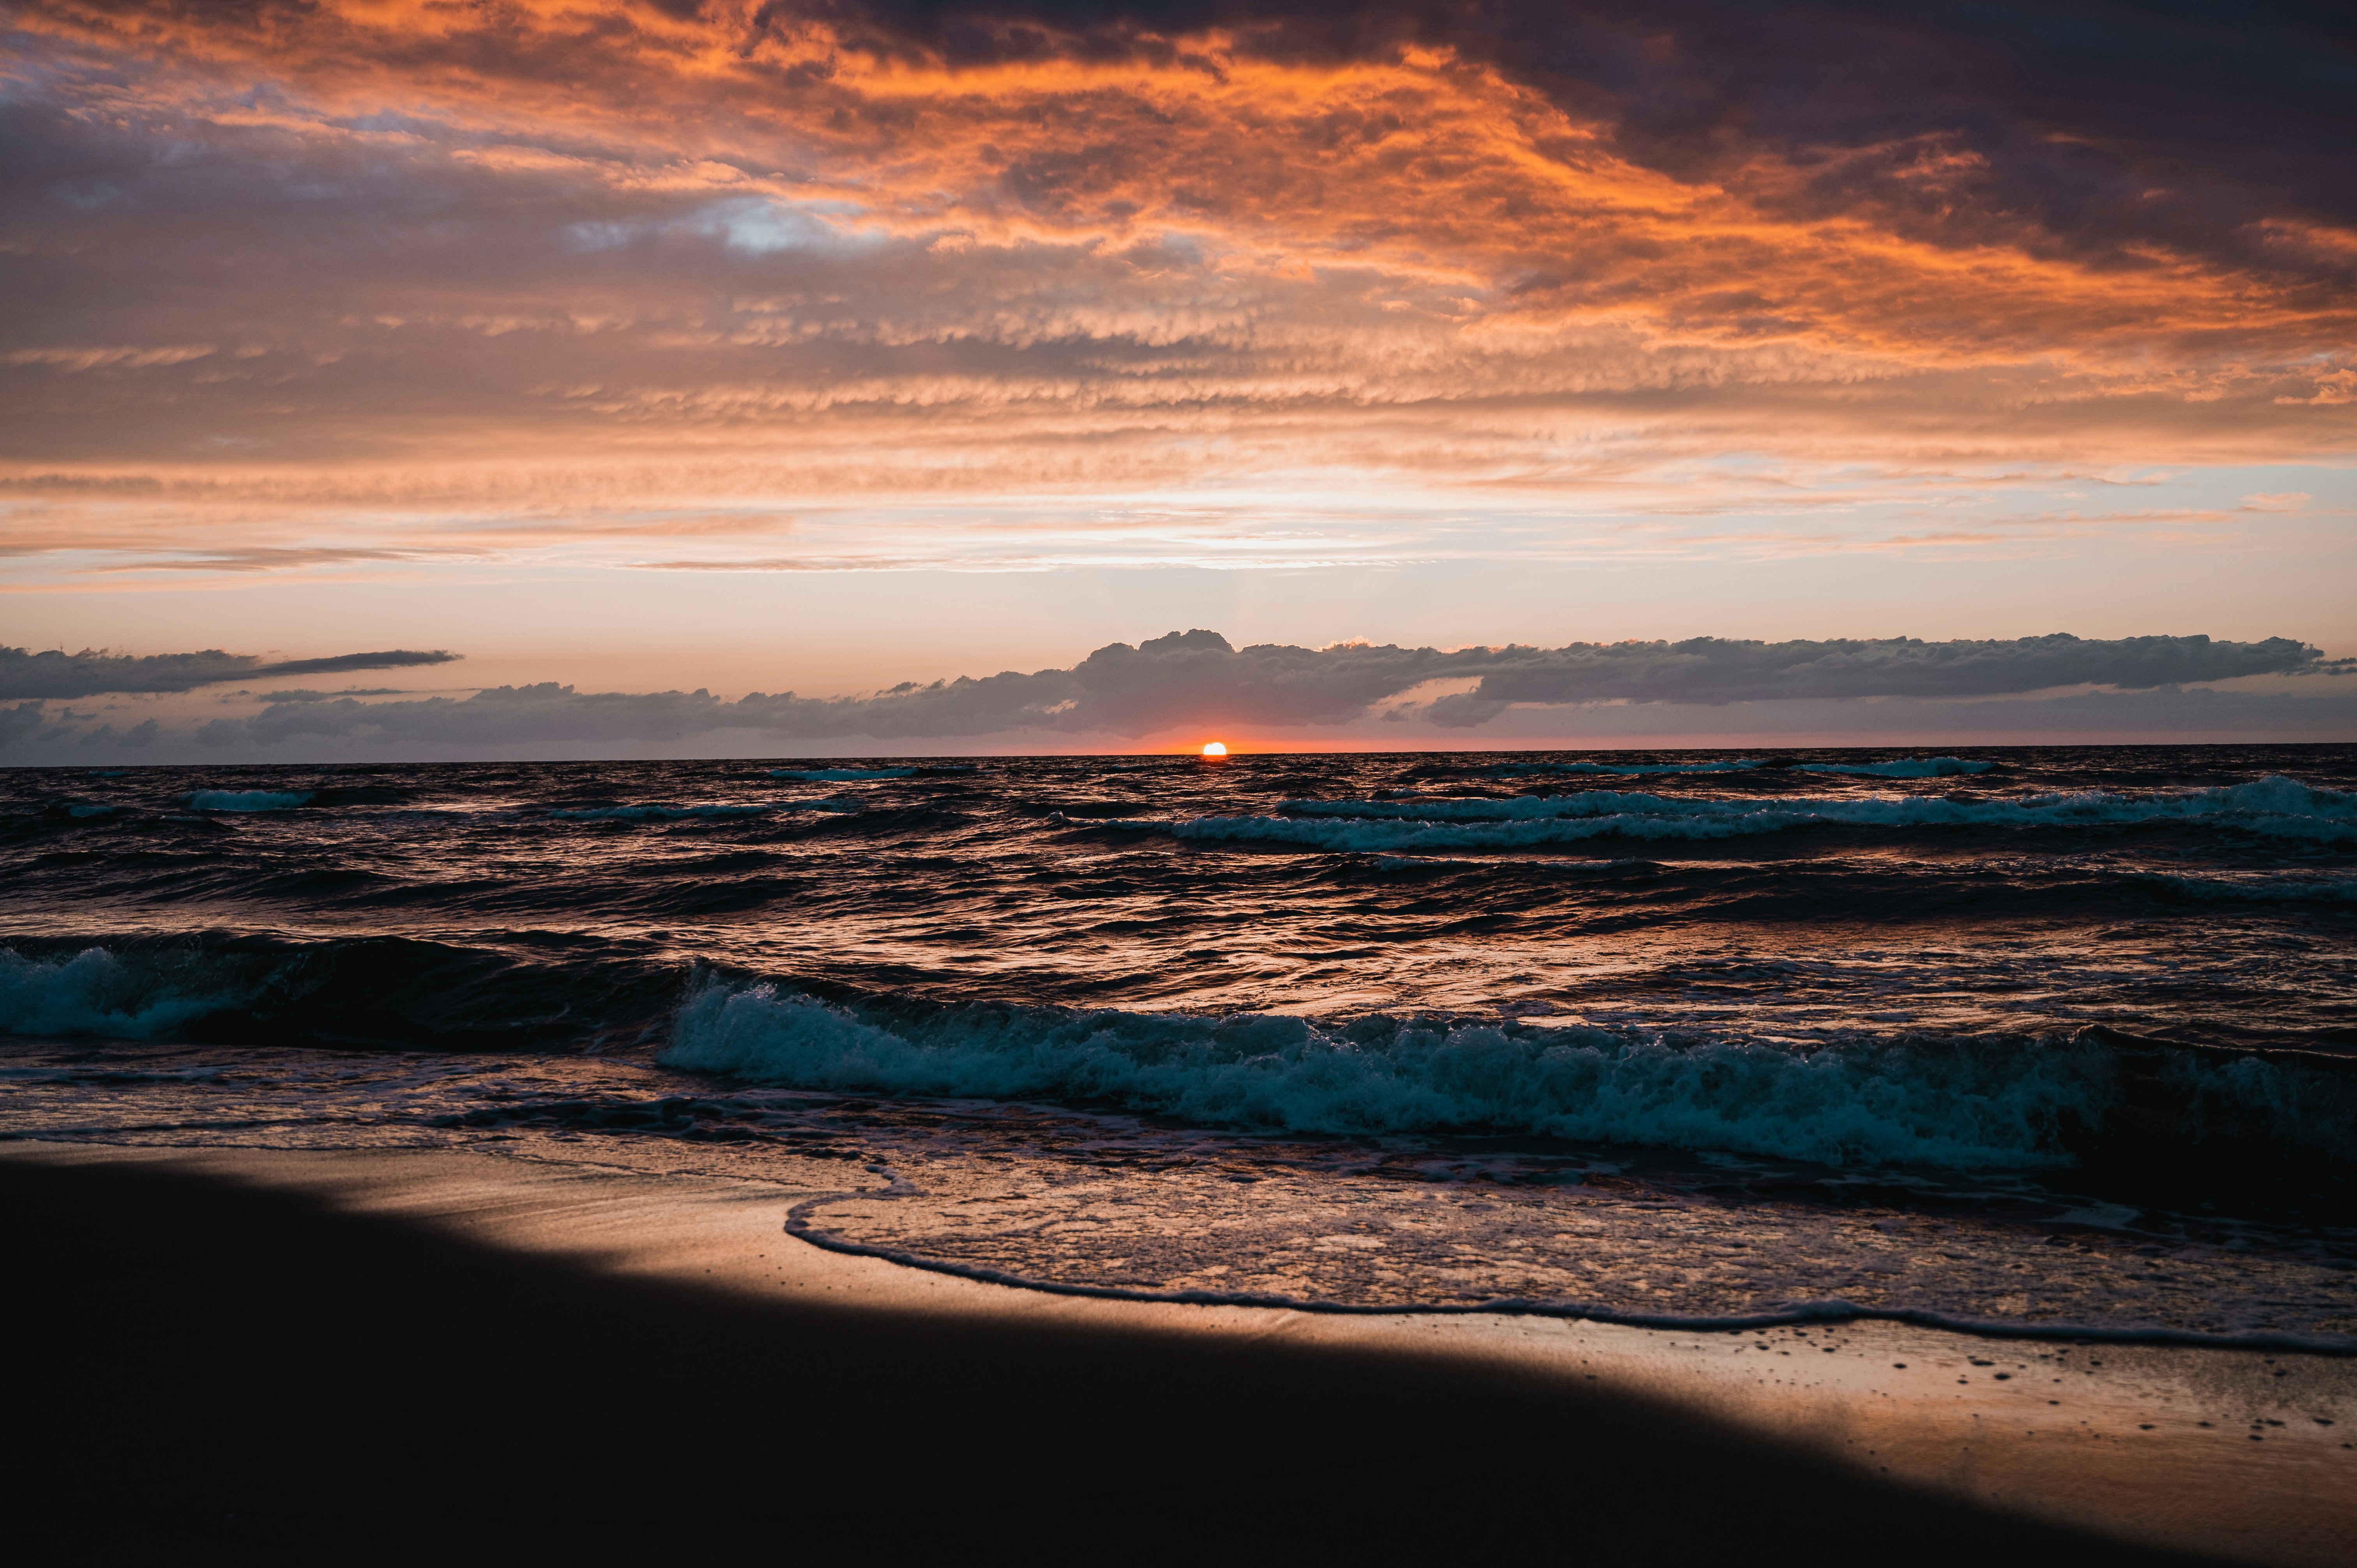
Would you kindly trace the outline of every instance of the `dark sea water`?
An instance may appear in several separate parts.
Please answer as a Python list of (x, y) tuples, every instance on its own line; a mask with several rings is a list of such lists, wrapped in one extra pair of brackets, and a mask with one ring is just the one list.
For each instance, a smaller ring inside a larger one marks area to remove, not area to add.
[(0, 779), (0, 1135), (122, 1143), (462, 1146), (500, 1155), (744, 1176), (794, 1189), (793, 1228), (813, 1242), (1070, 1289), (1400, 1309), (1498, 1305), (1689, 1325), (1866, 1313), (2029, 1332), (2236, 1337), (2357, 1349), (2357, 746), (2200, 746), (1845, 752), (1332, 756), (16, 770)]

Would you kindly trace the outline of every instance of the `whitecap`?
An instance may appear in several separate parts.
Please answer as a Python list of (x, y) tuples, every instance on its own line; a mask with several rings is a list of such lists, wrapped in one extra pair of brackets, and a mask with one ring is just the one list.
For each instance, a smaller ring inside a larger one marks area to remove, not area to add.
[(207, 981), (201, 971), (184, 973), (179, 966), (147, 963), (128, 964), (103, 948), (91, 947), (64, 959), (32, 959), (0, 947), (0, 1032), (27, 1036), (83, 1036), (138, 1039), (164, 1037), (193, 1019), (221, 1010), (238, 1000), (232, 993)]
[(1006, 1007), (878, 1010), (837, 1005), (770, 983), (738, 983), (705, 976), (690, 990), (661, 1059), (669, 1066), (808, 1089), (950, 1097), (1108, 1101), (1211, 1127), (1357, 1134), (1469, 1128), (1508, 1129), (1569, 1139), (1734, 1151), (1845, 1165), (1918, 1164), (1962, 1169), (2067, 1165), (2056, 1131), (2069, 1116), (2099, 1120), (2112, 1090), (2101, 1048), (2040, 1039), (2005, 1049), (1885, 1039), (1807, 1047), (1743, 1038), (1691, 1038), (1577, 1026), (1418, 1024), (1375, 1020), (1334, 1027), (1297, 1016), (1156, 1015)]

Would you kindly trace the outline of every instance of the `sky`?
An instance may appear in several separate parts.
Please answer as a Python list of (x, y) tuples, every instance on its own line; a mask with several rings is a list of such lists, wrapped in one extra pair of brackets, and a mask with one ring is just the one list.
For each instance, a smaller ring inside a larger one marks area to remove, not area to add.
[(0, 27), (0, 764), (551, 757), (1263, 748), (2357, 739), (2357, 25), (2328, 5), (1541, 3), (1024, 5), (698, 0), (15, 0)]

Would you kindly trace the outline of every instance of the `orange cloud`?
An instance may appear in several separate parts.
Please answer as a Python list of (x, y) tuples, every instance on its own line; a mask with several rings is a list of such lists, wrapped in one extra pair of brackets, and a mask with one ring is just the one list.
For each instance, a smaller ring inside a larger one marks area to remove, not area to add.
[[(813, 507), (1171, 495), (1212, 487), (1614, 496), (1632, 506), (1715, 505), (1735, 481), (1697, 468), (1732, 451), (1811, 467), (2282, 460), (2349, 449), (2356, 322), (2344, 230), (2294, 217), (2250, 224), (2247, 254), (2138, 236), (2099, 244), (1986, 199), (1991, 156), (1936, 129), (1835, 146), (1731, 142), (1700, 169), (1643, 156), (1614, 118), (1464, 49), (1434, 43), (1282, 51), (1253, 27), (1103, 39), (1035, 27), (978, 65), (866, 25), (718, 0), (690, 18), (650, 6), (539, 0), (486, 7), (352, 0), (214, 9), (51, 0), (19, 10), (18, 77), (89, 169), (16, 206), (0, 252), (43, 279), (51, 305), (12, 329), (0, 380), (16, 426), (0, 456), (30, 498), (4, 524), (9, 548), (166, 548), (199, 513), (263, 548), (313, 541), (320, 514), (447, 529), (452, 548), (533, 548), (548, 535), (778, 533)], [(173, 175), (124, 151), (167, 140), (202, 150)], [(161, 487), (146, 497), (85, 488), (124, 479)]]
[[(773, 8), (716, 4), (696, 22), (630, 6), (548, 2), (485, 9), (345, 1), (221, 14), (64, 3), (35, 8), (28, 27), (156, 67), (148, 89), (112, 88), (111, 105), (193, 113), (210, 124), (365, 139), (353, 116), (424, 115), (499, 143), (447, 149), (454, 163), (627, 192), (707, 192), (838, 204), (877, 231), (990, 243), (1110, 242), (1168, 229), (1214, 234), (1241, 274), (1283, 275), (1345, 262), (1405, 283), (1503, 292), (1476, 321), (1634, 324), (1661, 343), (1793, 342), (1915, 362), (1975, 363), (2021, 353), (2097, 366), (2166, 342), (2220, 376), (2250, 371), (2222, 357), (2347, 338), (2357, 314), (2345, 292), (2309, 287), (2298, 274), (2233, 274), (2154, 244), (2099, 264), (2054, 253), (2053, 236), (1992, 220), (1975, 237), (1909, 235), (1868, 198), (1831, 214), (1802, 203), (1801, 188), (1838, 179), (1841, 164), (1872, 165), (1887, 182), (1938, 190), (1986, 161), (1923, 136), (1799, 163), (1760, 148), (1709, 183), (1684, 182), (1612, 151), (1606, 125), (1577, 121), (1536, 91), (1446, 50), (1395, 49), (1361, 59), (1305, 64), (1257, 58), (1228, 31), (1168, 41), (1164, 49), (1099, 61), (1060, 54), (968, 70), (851, 48), (834, 23), (765, 21)], [(2353, 242), (2339, 230), (2278, 220), (2262, 225), (2269, 242), (2341, 257)], [(257, 70), (291, 96), (264, 113), (234, 102)]]

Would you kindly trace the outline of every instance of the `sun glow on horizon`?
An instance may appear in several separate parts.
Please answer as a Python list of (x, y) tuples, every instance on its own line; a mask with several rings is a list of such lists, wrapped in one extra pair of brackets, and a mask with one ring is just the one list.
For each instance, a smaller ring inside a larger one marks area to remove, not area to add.
[(1228, 749), (1224, 744), (1216, 740), (1204, 745), (1200, 754), (1207, 758), (1222, 758), (1228, 755)]

